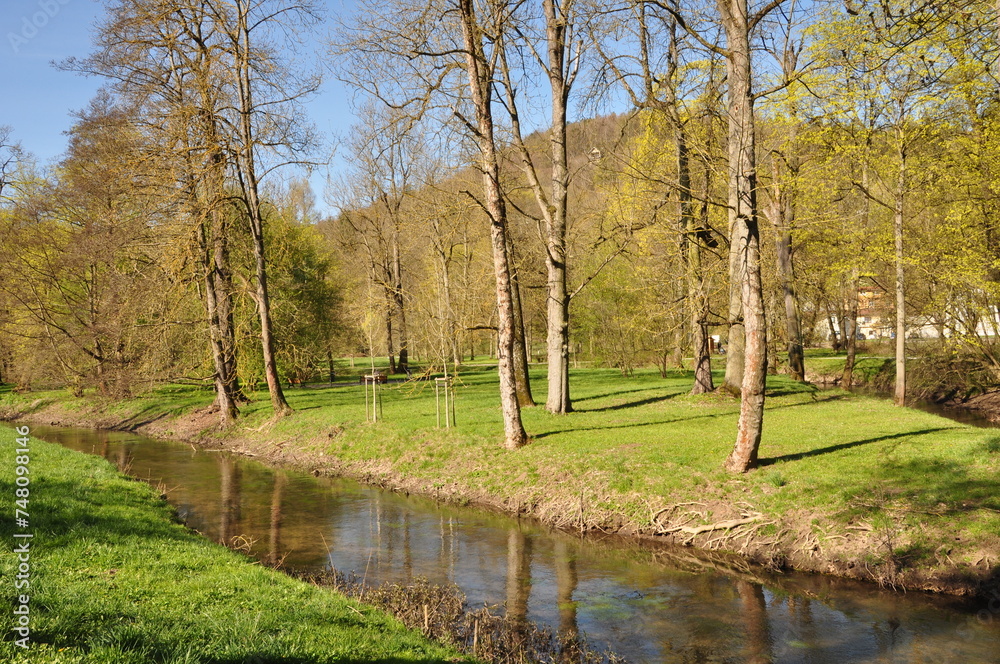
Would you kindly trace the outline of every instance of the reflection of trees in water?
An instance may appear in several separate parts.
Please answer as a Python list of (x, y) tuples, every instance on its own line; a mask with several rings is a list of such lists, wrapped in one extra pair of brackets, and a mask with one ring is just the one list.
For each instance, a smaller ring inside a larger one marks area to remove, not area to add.
[(438, 557), (440, 569), (446, 582), (454, 582), (455, 558), (456, 558), (454, 521), (451, 516), (446, 520), (442, 514), (439, 519), (440, 544)]
[(282, 503), (287, 477), (283, 472), (274, 472), (273, 477), (273, 485), (270, 509), (269, 536), (269, 545), (267, 557), (267, 562), (273, 565), (278, 563), (283, 556), (280, 545), (280, 535), (282, 520)]
[[(115, 448), (114, 455), (114, 463), (120, 472), (127, 473), (131, 468), (133, 458), (127, 445), (119, 445)], [(105, 446), (109, 443), (105, 442)]]
[(410, 520), (410, 515), (405, 510), (402, 514), (403, 546), (403, 571), (404, 577), (408, 582), (413, 580), (413, 565), (411, 545)]
[(736, 580), (735, 584), (741, 601), (741, 613), (746, 637), (745, 648), (748, 664), (769, 664), (774, 661), (773, 646), (768, 619), (768, 609), (762, 586), (743, 580)]
[[(775, 646), (779, 653), (785, 652), (789, 647), (791, 642), (814, 644), (823, 644), (823, 638), (817, 631), (813, 613), (812, 600), (807, 597), (789, 595), (785, 600), (787, 611), (788, 626), (783, 635), (774, 638)], [(811, 648), (810, 653), (810, 661), (816, 664), (833, 664), (842, 660), (838, 657), (829, 655), (824, 648)], [(771, 613), (774, 614), (774, 606)]]
[(574, 637), (578, 635), (577, 612), (577, 606), (573, 599), (578, 583), (575, 554), (564, 539), (558, 538), (554, 544), (554, 559), (557, 589), (557, 603), (559, 614), (559, 633), (566, 637)]
[(901, 638), (906, 638), (896, 633), (901, 625), (900, 621), (895, 615), (891, 615), (885, 622), (879, 621), (874, 623), (872, 627), (876, 644), (877, 651), (879, 655), (887, 655), (892, 654), (900, 643)]
[(506, 608), (508, 616), (516, 620), (526, 620), (528, 599), (531, 588), (531, 577), (530, 566), (531, 548), (530, 541), (519, 527), (513, 527), (508, 532), (507, 570), (506, 589)]
[(218, 454), (218, 459), (220, 483), (220, 507), (219, 540), (223, 543), (229, 543), (230, 538), (238, 534), (234, 530), (239, 524), (241, 516), (240, 508), (241, 500), (241, 483), (240, 470), (229, 456), (224, 454)]

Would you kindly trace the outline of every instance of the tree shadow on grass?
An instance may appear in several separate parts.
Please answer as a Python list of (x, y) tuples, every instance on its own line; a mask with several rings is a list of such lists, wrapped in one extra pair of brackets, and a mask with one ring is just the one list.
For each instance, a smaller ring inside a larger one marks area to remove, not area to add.
[(969, 465), (951, 459), (930, 458), (908, 460), (904, 462), (887, 462), (879, 468), (876, 481), (892, 497), (904, 498), (907, 503), (926, 509), (928, 513), (941, 515), (969, 512), (981, 509), (1000, 512), (1000, 477), (993, 476), (981, 477), (972, 476)]
[(777, 397), (791, 395), (809, 394), (816, 395), (820, 390), (813, 385), (804, 383), (794, 383), (793, 385), (785, 384), (775, 388), (770, 388), (766, 390), (766, 397)]
[(678, 392), (665, 395), (659, 396), (608, 406), (595, 408), (581, 409), (578, 412), (585, 413), (591, 413), (615, 411), (625, 409), (639, 407), (656, 403), (663, 402), (678, 396)]
[[(531, 435), (532, 439), (540, 439), (559, 434), (586, 431), (610, 430), (663, 425), (689, 421), (697, 419), (708, 419), (727, 416), (734, 417), (738, 415), (738, 410), (726, 410), (728, 411), (694, 415), (686, 417), (679, 417), (651, 422), (638, 422), (600, 426), (565, 428)], [(579, 410), (578, 413), (593, 413), (608, 410), (618, 410), (651, 401), (661, 401), (680, 395), (674, 394), (631, 404), (627, 404), (599, 409)], [(814, 404), (814, 401), (786, 404), (766, 407), (768, 412), (777, 410), (800, 407)], [(831, 401), (843, 399), (848, 395), (834, 395), (823, 401)]]
[(662, 386), (653, 386), (635, 389), (628, 389), (612, 391), (573, 399), (573, 403), (576, 404), (586, 401), (595, 400), (606, 398), (619, 396), (627, 394), (632, 394), (653, 391), (661, 391), (665, 388)]
[(759, 466), (766, 466), (781, 462), (796, 461), (856, 447), (868, 444), (944, 431), (953, 429), (958, 427), (939, 427), (930, 429), (892, 434), (834, 445), (798, 453), (784, 455), (776, 457), (764, 458), (759, 460)]

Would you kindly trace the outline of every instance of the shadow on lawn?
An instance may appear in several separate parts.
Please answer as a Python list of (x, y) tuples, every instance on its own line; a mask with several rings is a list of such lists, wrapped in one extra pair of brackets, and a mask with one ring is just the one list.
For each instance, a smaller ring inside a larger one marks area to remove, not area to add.
[(672, 393), (666, 395), (658, 396), (609, 406), (585, 409), (580, 409), (579, 412), (593, 413), (614, 411), (642, 406), (662, 402), (673, 398), (679, 395), (679, 393)]
[[(706, 419), (726, 416), (731, 417), (738, 417), (738, 402), (734, 401), (733, 408), (725, 411), (647, 422), (636, 422), (598, 426), (563, 428), (531, 435), (532, 439), (540, 439), (559, 434), (583, 431), (611, 430), (664, 425), (698, 419)], [(581, 414), (586, 413), (595, 413), (605, 411), (612, 411), (664, 401), (679, 395), (679, 393), (608, 407), (575, 411)], [(767, 406), (768, 411), (800, 407), (814, 404), (816, 401)], [(849, 395), (835, 395), (822, 399), (824, 401), (832, 401), (844, 399)], [(775, 460), (784, 460), (784, 456)]]
[(852, 448), (868, 444), (943, 431), (954, 429), (958, 427), (939, 427), (915, 431), (892, 434), (834, 445), (804, 452), (784, 455), (776, 457), (764, 458), (759, 460), (759, 466), (766, 466), (781, 462), (795, 461)]
[(619, 390), (577, 398), (573, 398), (573, 403), (578, 403), (586, 401), (595, 400), (628, 394), (632, 394), (653, 391), (661, 391), (665, 388), (662, 386), (643, 387), (645, 388)]
[(933, 458), (909, 460), (904, 462), (889, 462), (879, 468), (877, 483), (892, 497), (902, 497), (908, 502), (925, 510), (930, 514), (942, 515), (969, 512), (980, 509), (1000, 512), (1000, 478), (993, 476), (978, 478), (971, 476), (969, 465), (953, 460)]

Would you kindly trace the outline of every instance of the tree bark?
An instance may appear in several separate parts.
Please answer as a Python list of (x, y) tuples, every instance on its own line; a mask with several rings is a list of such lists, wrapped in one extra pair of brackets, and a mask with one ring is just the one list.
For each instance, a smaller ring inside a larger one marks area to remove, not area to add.
[(543, 0), (543, 9), (545, 13), (548, 61), (548, 76), (551, 93), (551, 118), (550, 141), (552, 161), (550, 214), (545, 216), (548, 227), (546, 259), (548, 292), (547, 315), (548, 389), (546, 407), (552, 413), (569, 413), (572, 409), (569, 390), (569, 295), (567, 287), (566, 243), (569, 174), (567, 152), (567, 106), (570, 87), (566, 71), (568, 48), (566, 41), (569, 31), (567, 16), (572, 13), (572, 0)]
[(723, 386), (729, 391), (735, 393), (741, 390), (745, 366), (745, 329), (743, 317), (742, 286), (746, 272), (745, 257), (738, 248), (747, 244), (745, 225), (734, 219), (736, 206), (731, 189), (729, 200), (730, 208), (730, 219), (729, 228), (730, 240), (729, 273), (728, 338), (726, 349), (726, 368)]
[(525, 326), (520, 295), (520, 286), (517, 265), (514, 254), (513, 242), (508, 232), (507, 237), (508, 260), (512, 269), (511, 276), (511, 292), (513, 301), (514, 321), (514, 346), (513, 357), (517, 396), (518, 402), (521, 407), (529, 407), (535, 405), (530, 385), (529, 362), (526, 344)]
[(693, 198), (691, 190), (690, 163), (685, 130), (679, 122), (676, 131), (678, 178), (682, 229), (686, 237), (687, 284), (688, 288), (687, 296), (693, 356), (694, 381), (691, 394), (700, 394), (713, 391), (714, 385), (711, 370), (711, 361), (707, 320), (709, 302), (705, 292), (701, 261), (701, 249), (699, 235), (700, 228), (693, 207)]
[(741, 404), (736, 443), (724, 466), (730, 471), (744, 472), (756, 466), (763, 423), (767, 361), (766, 326), (760, 268), (760, 251), (757, 215), (754, 142), (755, 136), (747, 0), (717, 0), (727, 37), (727, 54), (729, 133), (728, 147), (731, 211), (737, 257), (734, 265), (742, 277), (741, 300), (745, 331), (745, 361), (741, 386)]
[(393, 338), (393, 315), (395, 307), (395, 302), (391, 288), (387, 285), (384, 289), (385, 299), (385, 319), (387, 350), (388, 370), (391, 375), (397, 373), (395, 357), (395, 350)]
[(254, 135), (253, 116), (256, 110), (253, 99), (250, 26), (248, 14), (249, 8), (246, 0), (236, 0), (238, 27), (233, 39), (238, 78), (240, 129), (242, 147), (238, 159), (240, 178), (250, 223), (254, 254), (256, 302), (261, 329), (260, 334), (265, 375), (274, 413), (278, 416), (289, 414), (292, 410), (285, 399), (277, 371), (267, 278), (265, 240), (254, 151), (256, 143)]
[[(785, 188), (781, 183), (776, 169), (773, 188), (772, 217), (776, 233), (776, 263), (781, 280), (784, 303), (789, 369), (789, 374), (792, 379), (798, 381), (805, 381), (804, 355), (801, 326), (801, 320), (795, 286), (795, 279), (792, 252), (792, 235), (791, 231), (794, 219), (794, 207)], [(775, 164), (777, 169), (777, 158)]]
[(900, 162), (895, 199), (894, 212), (895, 277), (896, 314), (895, 374), (894, 403), (899, 406), (905, 405), (906, 385), (906, 359), (905, 350), (906, 328), (906, 309), (905, 305), (903, 227), (906, 179), (906, 148), (900, 135), (898, 153)]
[(398, 370), (403, 373), (409, 373), (408, 342), (405, 309), (404, 293), (402, 283), (402, 274), (398, 228), (394, 227), (393, 232), (392, 260), (393, 268), (393, 296), (396, 317), (399, 343), (398, 352)]
[[(232, 337), (232, 319), (229, 304), (229, 292), (225, 286), (225, 277), (228, 273), (224, 233), (225, 227), (216, 203), (211, 202), (213, 196), (209, 190), (204, 197), (210, 200), (198, 201), (196, 192), (192, 192), (194, 206), (204, 205), (204, 216), (198, 224), (197, 233), (206, 311), (209, 331), (209, 342), (214, 370), (214, 381), (216, 393), (215, 406), (219, 409), (221, 426), (227, 426), (234, 422), (238, 415), (236, 400), (237, 385), (235, 379), (235, 350)], [(207, 179), (211, 184), (212, 178), (211, 173)]]
[(480, 153), (480, 165), (483, 179), (485, 206), (490, 222), (490, 235), (495, 275), (498, 318), (498, 369), (500, 381), (500, 394), (505, 434), (505, 447), (513, 451), (529, 442), (521, 420), (520, 408), (517, 398), (513, 359), (514, 341), (514, 315), (511, 282), (511, 271), (506, 249), (507, 219), (505, 204), (501, 191), (491, 106), (491, 86), (492, 74), (483, 50), (482, 33), (477, 22), (473, 0), (458, 0), (471, 102), (476, 114), (476, 139)]
[(853, 267), (847, 295), (847, 324), (848, 336), (846, 340), (846, 357), (841, 379), (841, 388), (850, 389), (853, 382), (853, 372), (856, 361), (858, 304), (859, 272), (857, 266)]

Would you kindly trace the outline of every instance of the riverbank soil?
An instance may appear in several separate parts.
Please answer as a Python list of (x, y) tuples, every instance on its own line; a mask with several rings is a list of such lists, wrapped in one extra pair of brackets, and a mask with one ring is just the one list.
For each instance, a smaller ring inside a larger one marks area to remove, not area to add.
[[(429, 664), (462, 661), (460, 654), (429, 641), (378, 610), (264, 567), (241, 554), (212, 543), (177, 523), (174, 512), (150, 485), (122, 476), (107, 461), (33, 439), (15, 455), (15, 432), (0, 427), (7, 462), (0, 464), (0, 539), (27, 551), (0, 556), (3, 604), (8, 607), (0, 621), (5, 636), (0, 642), (0, 662), (147, 664), (151, 662), (291, 662), (310, 664), (370, 661)], [(18, 608), (25, 605), (30, 638), (25, 649), (14, 642)], [(28, 476), (27, 498), (15, 497), (16, 477)], [(29, 469), (27, 475), (15, 475), (15, 457), (18, 465)], [(15, 507), (27, 521), (15, 525)], [(15, 533), (30, 533), (32, 538), (14, 538)]]
[[(272, 419), (265, 393), (246, 406), (238, 423), (223, 432), (215, 427), (211, 392), (183, 386), (164, 386), (144, 396), (113, 404), (92, 395), (74, 399), (65, 392), (6, 394), (0, 400), (0, 413), (5, 419), (131, 430), (148, 435), (228, 449), (268, 462), (304, 468), (318, 474), (343, 475), (399, 491), (415, 492), (458, 503), (471, 503), (534, 518), (562, 529), (608, 532), (739, 554), (773, 569), (793, 568), (873, 581), (889, 586), (970, 595), (997, 586), (1000, 567), (1000, 440), (996, 432), (967, 426), (932, 414), (896, 407), (884, 400), (838, 391), (824, 391), (777, 376), (770, 376), (760, 469), (736, 477), (721, 469), (735, 437), (739, 401), (721, 394), (690, 396), (691, 374), (682, 371), (662, 379), (654, 370), (625, 378), (615, 370), (573, 370), (575, 413), (555, 416), (539, 408), (525, 409), (524, 420), (532, 442), (518, 451), (504, 451), (495, 370), (486, 367), (461, 373), (456, 386), (457, 428), (437, 429), (433, 383), (417, 381), (384, 387), (383, 420), (367, 423), (361, 385), (289, 390), (292, 416)], [(544, 390), (543, 370), (532, 371), (532, 379)]]

